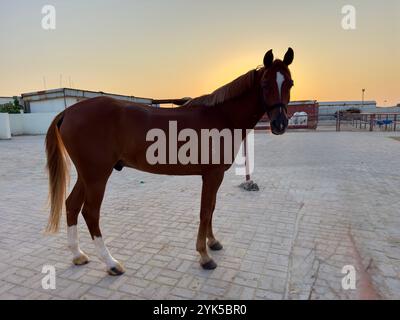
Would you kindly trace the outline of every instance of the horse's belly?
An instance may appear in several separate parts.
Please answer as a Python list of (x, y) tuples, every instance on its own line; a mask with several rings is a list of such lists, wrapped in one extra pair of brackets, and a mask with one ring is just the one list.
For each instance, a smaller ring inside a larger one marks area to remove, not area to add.
[(201, 175), (203, 171), (201, 165), (184, 165), (158, 164), (152, 165), (148, 163), (137, 163), (135, 164), (128, 164), (127, 166), (138, 170), (154, 174), (167, 175)]

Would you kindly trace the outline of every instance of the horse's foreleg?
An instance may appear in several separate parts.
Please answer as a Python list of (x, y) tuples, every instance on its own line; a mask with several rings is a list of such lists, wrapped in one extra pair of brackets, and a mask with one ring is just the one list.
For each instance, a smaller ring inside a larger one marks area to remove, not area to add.
[(224, 171), (220, 170), (217, 171), (213, 170), (213, 171), (203, 175), (203, 181), (201, 203), (200, 218), (200, 222), (197, 240), (196, 249), (200, 253), (201, 257), (200, 264), (205, 269), (215, 269), (217, 266), (215, 262), (210, 258), (207, 252), (206, 239), (211, 220), (212, 214), (213, 209), (215, 205), (215, 201), (217, 192), (222, 182), (224, 174)]
[(85, 264), (89, 262), (88, 256), (80, 249), (79, 243), (77, 226), (78, 216), (83, 204), (84, 198), (84, 186), (82, 182), (79, 177), (71, 193), (66, 201), (67, 223), (68, 227), (67, 231), (68, 235), (68, 246), (71, 251), (73, 255), (73, 263), (76, 265), (81, 265)]
[(107, 272), (111, 275), (120, 275), (125, 272), (123, 267), (117, 260), (113, 258), (106, 246), (103, 240), (99, 225), (100, 215), (100, 209), (101, 205), (104, 195), (106, 183), (108, 181), (98, 181), (94, 183), (87, 184), (85, 192), (85, 203), (82, 212), (93, 240), (100, 259), (105, 263), (107, 268)]
[(207, 244), (210, 249), (214, 251), (218, 251), (223, 249), (223, 247), (221, 243), (214, 237), (212, 226), (213, 214), (215, 210), (216, 202), (216, 197), (215, 197), (212, 209), (211, 216), (207, 230), (207, 236), (208, 240)]

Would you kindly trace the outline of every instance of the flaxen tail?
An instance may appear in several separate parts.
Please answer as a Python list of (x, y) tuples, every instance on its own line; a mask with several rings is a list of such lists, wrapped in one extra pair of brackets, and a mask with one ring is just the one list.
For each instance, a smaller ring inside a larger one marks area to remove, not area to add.
[(54, 119), (49, 128), (46, 137), (47, 168), (49, 177), (49, 194), (50, 214), (46, 230), (47, 233), (55, 233), (58, 231), (65, 200), (68, 178), (68, 171), (67, 154), (61, 138), (59, 128), (64, 116), (64, 112), (62, 112)]

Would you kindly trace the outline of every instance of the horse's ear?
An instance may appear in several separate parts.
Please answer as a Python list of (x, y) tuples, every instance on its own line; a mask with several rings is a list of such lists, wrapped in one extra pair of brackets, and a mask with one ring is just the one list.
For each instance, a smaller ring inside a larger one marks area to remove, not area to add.
[(274, 58), (273, 54), (272, 49), (270, 50), (265, 54), (263, 62), (264, 62), (264, 64), (265, 68), (269, 68), (272, 65)]
[(292, 48), (289, 48), (286, 54), (285, 55), (283, 62), (288, 66), (293, 63), (294, 57), (294, 52)]

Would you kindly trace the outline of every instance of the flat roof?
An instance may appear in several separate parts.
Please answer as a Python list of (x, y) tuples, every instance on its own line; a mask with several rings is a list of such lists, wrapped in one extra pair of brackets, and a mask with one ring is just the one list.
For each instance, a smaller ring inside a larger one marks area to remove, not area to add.
[(295, 105), (310, 104), (314, 104), (318, 103), (317, 100), (299, 100), (297, 101), (292, 101), (288, 104), (291, 105)]
[(68, 88), (60, 88), (56, 89), (46, 90), (27, 93), (23, 93), (21, 96), (23, 100), (28, 101), (40, 101), (60, 98), (69, 97), (80, 98), (84, 98), (88, 99), (100, 96), (105, 96), (112, 97), (117, 99), (126, 100), (134, 102), (139, 102), (148, 104), (152, 104), (153, 99), (140, 97), (117, 94), (108, 93), (100, 91), (96, 91), (84, 90)]
[(319, 104), (323, 106), (328, 105), (336, 106), (355, 105), (372, 105), (372, 104), (376, 105), (376, 101), (337, 101), (320, 101)]
[(59, 88), (55, 89), (52, 89), (33, 92), (25, 93), (21, 94), (22, 97), (39, 96), (40, 94), (40, 96), (57, 93), (62, 93), (67, 92), (70, 94), (76, 93), (76, 97), (81, 97), (83, 92), (84, 93), (88, 93), (105, 95), (116, 96), (132, 98), (153, 100), (152, 99), (141, 97), (124, 95), (120, 94), (108, 93), (101, 91), (95, 91), (79, 89), (67, 88)]

